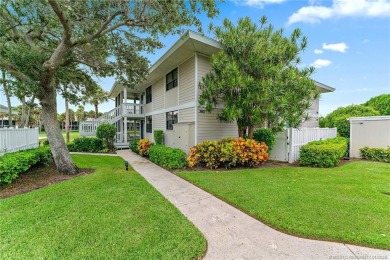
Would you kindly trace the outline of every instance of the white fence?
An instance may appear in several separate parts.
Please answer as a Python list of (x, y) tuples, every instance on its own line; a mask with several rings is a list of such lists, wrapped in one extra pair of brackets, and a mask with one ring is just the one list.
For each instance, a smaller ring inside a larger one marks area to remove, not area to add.
[(14, 152), (27, 149), (35, 148), (39, 146), (39, 133), (38, 128), (21, 128), (17, 129), (11, 128), (2, 128), (0, 131), (0, 156), (5, 153)]
[(270, 154), (270, 159), (272, 160), (283, 161), (291, 163), (297, 161), (299, 158), (300, 147), (312, 141), (321, 140), (332, 138), (337, 136), (337, 128), (299, 128), (301, 129), (293, 128), (289, 128), (282, 132), (277, 135), (275, 144), (273, 149)]

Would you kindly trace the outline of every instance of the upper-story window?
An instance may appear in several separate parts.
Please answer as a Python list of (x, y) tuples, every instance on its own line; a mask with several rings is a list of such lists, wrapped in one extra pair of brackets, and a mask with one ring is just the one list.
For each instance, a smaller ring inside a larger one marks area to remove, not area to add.
[(167, 91), (178, 86), (178, 69), (176, 68), (170, 72), (166, 75), (166, 91)]
[(152, 103), (152, 86), (148, 86), (150, 87), (146, 88), (146, 104), (150, 103), (151, 101)]

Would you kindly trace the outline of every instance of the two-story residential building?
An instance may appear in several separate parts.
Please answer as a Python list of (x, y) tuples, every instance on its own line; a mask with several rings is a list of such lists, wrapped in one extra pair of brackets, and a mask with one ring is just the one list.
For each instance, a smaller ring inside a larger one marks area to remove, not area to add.
[[(115, 82), (109, 94), (111, 98), (115, 99), (115, 108), (95, 121), (83, 122), (80, 127), (81, 136), (94, 135), (98, 124), (104, 121), (115, 124), (118, 130), (116, 146), (121, 147), (128, 147), (129, 140), (134, 137), (148, 138), (154, 141), (153, 130), (164, 130), (164, 145), (180, 148), (188, 152), (189, 148), (205, 140), (214, 140), (239, 135), (236, 123), (220, 122), (217, 118), (218, 108), (211, 113), (207, 113), (204, 108), (200, 107), (198, 100), (200, 93), (198, 85), (202, 78), (212, 69), (208, 57), (221, 50), (218, 42), (210, 38), (201, 35), (192, 31), (188, 31), (151, 67), (147, 78), (132, 89)], [(308, 112), (311, 119), (303, 123), (303, 127), (318, 127), (318, 116), (319, 100), (314, 100), (312, 105)], [(334, 91), (334, 89), (323, 84), (317, 83), (320, 92), (324, 93)]]

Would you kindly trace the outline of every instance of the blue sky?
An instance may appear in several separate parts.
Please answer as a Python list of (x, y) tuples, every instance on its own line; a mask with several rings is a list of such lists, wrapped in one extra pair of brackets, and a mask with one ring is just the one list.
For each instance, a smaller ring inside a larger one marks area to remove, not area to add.
[[(220, 11), (219, 17), (210, 20), (204, 15), (199, 16), (202, 21), (205, 34), (213, 38), (207, 29), (209, 24), (220, 25), (224, 17), (236, 22), (241, 17), (249, 16), (253, 21), (258, 21), (263, 15), (267, 16), (269, 22), (277, 28), (284, 28), (287, 36), (295, 28), (301, 28), (303, 35), (308, 37), (308, 47), (302, 55), (302, 66), (314, 66), (318, 68), (311, 78), (337, 89), (335, 92), (323, 94), (320, 100), (320, 114), (324, 116), (338, 107), (365, 102), (371, 97), (385, 93), (390, 93), (390, 1), (380, 0), (376, 1), (360, 0), (343, 0), (323, 1), (311, 0), (307, 1), (275, 0), (236, 0), (218, 4)], [(171, 35), (161, 39), (165, 47), (147, 56), (152, 64), (168, 50), (180, 36)], [(114, 78), (99, 79), (99, 83), (106, 91), (110, 90), (114, 82)], [(114, 107), (113, 100), (99, 106), (100, 111), (108, 111)], [(64, 109), (64, 101), (59, 97), (58, 104), (58, 112), (62, 113)], [(5, 96), (0, 96), (0, 104), (6, 104)], [(19, 103), (16, 99), (12, 99), (13, 106)], [(85, 105), (86, 110), (91, 110), (93, 106)]]

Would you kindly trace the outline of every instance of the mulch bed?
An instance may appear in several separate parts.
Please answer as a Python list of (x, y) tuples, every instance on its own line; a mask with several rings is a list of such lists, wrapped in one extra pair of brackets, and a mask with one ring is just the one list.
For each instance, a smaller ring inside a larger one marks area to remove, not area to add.
[(26, 193), (43, 187), (64, 181), (79, 176), (91, 173), (95, 170), (93, 169), (80, 169), (80, 173), (76, 175), (64, 175), (58, 172), (54, 164), (54, 163), (44, 167), (33, 167), (28, 171), (22, 174), (10, 184), (6, 185), (0, 185), (0, 199), (14, 196), (20, 194)]

